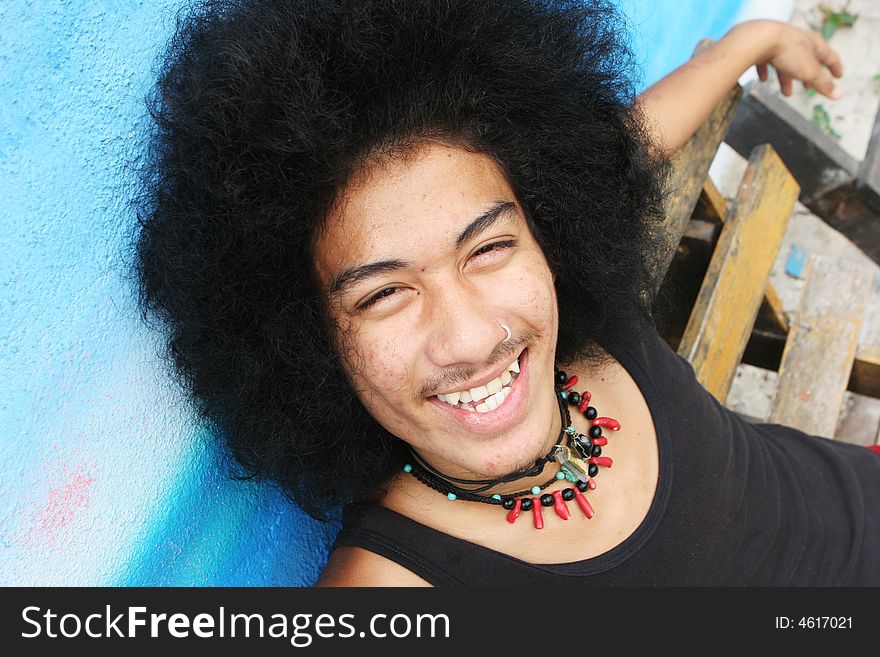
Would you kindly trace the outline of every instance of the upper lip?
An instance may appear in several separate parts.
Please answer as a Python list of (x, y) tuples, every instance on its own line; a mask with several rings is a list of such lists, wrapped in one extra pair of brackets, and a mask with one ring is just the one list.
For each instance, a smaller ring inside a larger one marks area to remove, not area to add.
[(495, 371), (495, 372), (473, 380), (458, 387), (436, 394), (448, 394), (452, 392), (467, 390), (485, 385), (489, 382), (501, 376), (502, 373), (506, 370), (509, 365), (520, 357), (524, 350), (508, 360), (503, 361), (507, 363)]

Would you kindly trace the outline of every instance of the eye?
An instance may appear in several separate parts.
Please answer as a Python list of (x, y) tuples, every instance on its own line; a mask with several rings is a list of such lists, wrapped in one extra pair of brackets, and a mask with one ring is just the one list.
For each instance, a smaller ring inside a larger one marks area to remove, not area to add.
[(516, 244), (515, 240), (504, 240), (487, 244), (481, 247), (475, 251), (472, 257), (477, 257), (486, 255), (495, 252), (499, 252), (512, 247)]
[(363, 310), (368, 308), (383, 299), (392, 296), (399, 289), (395, 287), (388, 287), (379, 291), (371, 296), (358, 306), (358, 310)]

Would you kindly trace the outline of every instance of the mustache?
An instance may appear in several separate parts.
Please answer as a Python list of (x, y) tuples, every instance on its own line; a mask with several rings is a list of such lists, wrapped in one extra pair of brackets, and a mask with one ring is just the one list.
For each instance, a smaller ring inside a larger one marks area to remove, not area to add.
[(499, 343), (490, 354), (485, 364), (479, 366), (451, 368), (429, 379), (418, 389), (416, 399), (419, 400), (436, 394), (440, 390), (448, 389), (472, 379), (478, 374), (498, 364), (509, 364), (513, 356), (521, 350), (521, 346), (540, 337), (539, 333), (534, 330), (530, 330), (517, 337)]

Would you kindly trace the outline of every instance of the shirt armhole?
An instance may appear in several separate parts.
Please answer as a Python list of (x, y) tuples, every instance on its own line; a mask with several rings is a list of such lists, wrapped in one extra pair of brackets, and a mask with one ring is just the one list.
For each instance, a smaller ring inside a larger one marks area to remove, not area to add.
[(340, 546), (333, 550), (325, 568), (315, 585), (319, 587), (431, 587), (430, 583), (402, 565), (381, 555), (363, 548), (354, 546)]

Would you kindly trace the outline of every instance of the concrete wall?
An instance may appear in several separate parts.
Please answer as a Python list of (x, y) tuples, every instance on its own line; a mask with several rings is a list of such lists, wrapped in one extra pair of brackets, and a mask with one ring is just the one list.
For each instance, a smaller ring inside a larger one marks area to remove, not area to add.
[[(130, 175), (125, 166), (137, 153), (143, 122), (143, 96), (151, 80), (154, 59), (171, 30), (178, 2), (83, 0), (5, 0), (0, 7), (0, 364), (0, 585), (308, 585), (315, 580), (337, 527), (315, 523), (269, 488), (228, 481), (219, 472), (219, 456), (199, 430), (158, 365), (156, 339), (141, 327), (120, 254), (132, 219), (126, 207)], [(720, 36), (732, 21), (741, 2), (702, 3), (695, 0), (626, 0), (623, 4), (638, 31), (634, 40), (646, 67), (645, 84), (685, 59), (699, 36)]]

